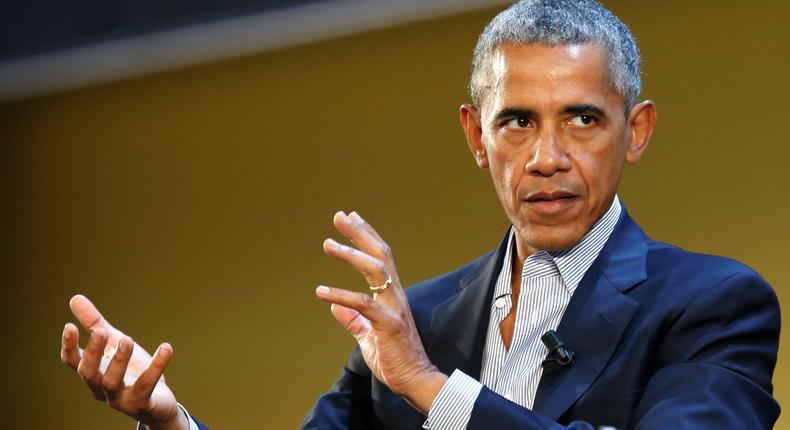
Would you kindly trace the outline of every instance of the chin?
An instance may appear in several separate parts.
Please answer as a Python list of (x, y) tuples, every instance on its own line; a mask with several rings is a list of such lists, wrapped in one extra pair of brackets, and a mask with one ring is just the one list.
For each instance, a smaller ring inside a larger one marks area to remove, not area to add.
[(527, 233), (526, 238), (530, 247), (536, 250), (555, 251), (567, 249), (571, 248), (579, 243), (583, 237), (575, 226), (563, 225), (561, 226), (528, 226), (520, 230), (523, 233)]

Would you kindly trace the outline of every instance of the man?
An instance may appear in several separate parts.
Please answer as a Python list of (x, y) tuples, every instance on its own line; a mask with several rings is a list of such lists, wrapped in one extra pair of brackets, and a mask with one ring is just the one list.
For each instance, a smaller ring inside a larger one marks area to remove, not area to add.
[[(779, 310), (773, 290), (755, 272), (730, 259), (694, 254), (648, 239), (626, 212), (616, 194), (624, 163), (636, 163), (646, 148), (655, 123), (655, 105), (649, 101), (637, 102), (640, 90), (640, 56), (629, 30), (611, 13), (591, 0), (522, 1), (495, 17), (478, 40), (470, 88), (474, 104), (461, 106), (461, 124), (478, 166), (490, 170), (494, 186), (512, 225), (499, 248), (460, 269), (403, 291), (390, 249), (374, 229), (356, 213), (337, 213), (333, 222), (354, 247), (330, 239), (324, 242), (324, 252), (350, 265), (364, 276), (374, 295), (321, 286), (315, 293), (330, 304), (333, 315), (360, 343), (332, 390), (319, 399), (302, 424), (305, 429), (461, 429), (517, 428), (521, 429), (666, 428), (771, 428), (780, 411), (770, 392), (779, 334)], [(186, 428), (199, 425), (179, 409), (164, 382), (156, 383), (173, 352), (167, 343), (150, 360), (132, 341), (110, 326), (87, 300), (79, 295), (72, 300), (73, 313), (93, 334), (82, 356), (77, 348), (76, 327), (67, 324), (63, 338), (62, 359), (78, 371), (97, 398), (155, 428)], [(118, 346), (101, 367), (102, 352), (108, 344)]]

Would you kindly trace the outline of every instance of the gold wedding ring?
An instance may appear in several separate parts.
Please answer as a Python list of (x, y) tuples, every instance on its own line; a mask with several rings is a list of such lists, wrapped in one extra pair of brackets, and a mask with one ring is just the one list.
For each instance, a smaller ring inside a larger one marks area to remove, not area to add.
[(379, 293), (389, 288), (392, 283), (392, 279), (389, 275), (387, 279), (382, 285), (374, 286), (369, 286), (370, 290), (376, 293)]

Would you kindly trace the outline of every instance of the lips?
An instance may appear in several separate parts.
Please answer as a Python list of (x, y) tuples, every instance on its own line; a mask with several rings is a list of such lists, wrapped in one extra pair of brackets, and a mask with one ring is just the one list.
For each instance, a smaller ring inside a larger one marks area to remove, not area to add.
[(556, 190), (552, 191), (539, 191), (528, 194), (524, 200), (530, 212), (541, 217), (551, 217), (552, 219), (563, 214), (570, 214), (569, 210), (578, 202), (578, 195), (566, 190)]
[(577, 195), (568, 191), (560, 190), (551, 192), (545, 191), (539, 191), (528, 195), (524, 200), (531, 203), (536, 202), (549, 202), (559, 200), (563, 200), (572, 199), (578, 196)]

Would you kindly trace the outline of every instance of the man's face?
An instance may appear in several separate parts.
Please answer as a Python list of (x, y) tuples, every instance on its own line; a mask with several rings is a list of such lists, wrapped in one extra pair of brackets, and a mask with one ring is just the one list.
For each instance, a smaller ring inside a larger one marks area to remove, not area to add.
[(499, 199), (516, 230), (519, 253), (522, 258), (538, 250), (553, 250), (569, 248), (577, 244), (609, 207), (614, 197), (625, 161), (636, 162), (647, 143), (656, 116), (652, 102), (645, 102), (636, 106), (626, 119), (623, 97), (610, 84), (606, 51), (598, 45), (591, 44), (564, 46), (520, 45), (504, 44), (492, 53), (488, 78), (478, 109), (467, 105), (462, 108), (462, 123), (471, 149), (480, 167), (489, 168)]

